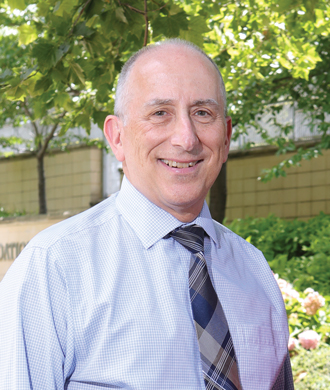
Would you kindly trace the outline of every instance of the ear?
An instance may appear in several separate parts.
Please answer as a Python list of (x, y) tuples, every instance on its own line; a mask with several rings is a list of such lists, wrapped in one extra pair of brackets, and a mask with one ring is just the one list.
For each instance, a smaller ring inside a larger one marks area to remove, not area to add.
[(226, 122), (226, 130), (224, 148), (224, 152), (225, 150), (224, 157), (225, 157), (224, 162), (227, 160), (229, 152), (231, 136), (232, 136), (232, 120), (230, 116), (228, 116), (225, 118)]
[(121, 137), (122, 132), (123, 128), (122, 122), (120, 118), (114, 115), (110, 115), (106, 117), (104, 125), (104, 133), (106, 138), (109, 143), (112, 150), (118, 161), (123, 162), (125, 159), (125, 157)]

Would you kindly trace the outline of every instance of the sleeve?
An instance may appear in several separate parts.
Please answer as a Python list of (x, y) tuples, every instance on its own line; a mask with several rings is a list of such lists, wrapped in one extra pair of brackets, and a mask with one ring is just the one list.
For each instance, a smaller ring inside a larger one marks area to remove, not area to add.
[(290, 358), (289, 352), (288, 352), (285, 360), (279, 375), (272, 389), (273, 390), (294, 390), (294, 386), (292, 372)]
[(73, 325), (71, 314), (69, 296), (63, 270), (54, 262), (49, 259), (46, 250), (39, 248), (30, 248), (25, 249), (15, 261), (0, 284), (0, 389), (5, 390), (19, 389), (24, 390), (56, 390), (64, 389), (66, 380), (73, 371), (74, 356), (73, 337)]

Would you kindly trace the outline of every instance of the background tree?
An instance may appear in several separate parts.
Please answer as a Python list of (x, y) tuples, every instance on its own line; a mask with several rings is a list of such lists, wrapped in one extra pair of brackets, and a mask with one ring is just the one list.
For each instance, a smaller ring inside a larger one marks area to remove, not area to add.
[[(283, 154), (283, 162), (272, 168), (263, 172), (261, 179), (266, 181), (274, 177), (286, 175), (285, 169), (298, 164), (303, 159), (309, 159), (321, 154), (322, 149), (329, 149), (329, 140), (330, 88), (329, 60), (330, 52), (330, 6), (328, 1), (299, 1), (294, 0), (272, 1), (252, 1), (228, 2), (220, 4), (218, 13), (208, 20), (212, 31), (205, 36), (205, 47), (218, 64), (224, 77), (228, 93), (229, 111), (235, 127), (234, 139), (243, 134), (248, 135), (252, 127), (260, 134), (266, 144), (275, 146), (278, 154)], [(284, 106), (288, 107), (292, 106), (304, 113), (311, 129), (319, 136), (311, 147), (297, 147), (292, 136), (293, 126), (284, 126), (277, 122), (276, 115)], [(212, 196), (212, 192), (221, 193), (224, 198), (226, 194), (223, 184), (225, 171), (223, 169), (211, 191), (211, 212), (221, 221), (224, 215), (223, 205), (218, 205), (219, 196)], [(266, 113), (270, 115), (270, 121), (278, 131), (272, 137), (257, 121)], [(294, 156), (285, 159), (285, 152), (294, 152)], [(254, 145), (248, 142), (247, 148)]]
[[(113, 104), (112, 93), (115, 79), (126, 59), (150, 40), (150, 31), (156, 39), (177, 36), (183, 29), (188, 39), (202, 43), (202, 33), (208, 30), (205, 19), (197, 15), (190, 20), (186, 12), (178, 5), (172, 2), (132, 1), (125, 3), (118, 1), (88, 1), (70, 0), (57, 1), (53, 0), (30, 2), (23, 0), (0, 1), (0, 23), (2, 34), (1, 38), (0, 61), (1, 72), (0, 77), (1, 94), (0, 99), (0, 128), (5, 124), (16, 126), (29, 122), (32, 127), (34, 134), (33, 142), (27, 142), (26, 147), (37, 157), (39, 192), (39, 213), (46, 213), (45, 177), (43, 164), (45, 153), (54, 141), (58, 146), (70, 127), (82, 127), (89, 133), (92, 121), (102, 128), (105, 116), (112, 111)], [(8, 145), (13, 142), (2, 136), (1, 145)], [(192, 30), (189, 26), (190, 21), (198, 26)]]
[[(301, 158), (310, 158), (329, 145), (327, 130), (329, 126), (325, 113), (329, 112), (329, 78), (327, 68), (329, 54), (330, 6), (326, 0), (283, 0), (277, 1), (249, 0), (224, 2), (192, 0), (149, 1), (145, 0), (84, 0), (38, 0), (31, 3), (27, 0), (0, 0), (0, 26), (2, 32), (0, 54), (0, 88), (0, 128), (5, 123), (16, 125), (29, 121), (33, 127), (35, 136), (30, 148), (38, 159), (40, 213), (46, 213), (45, 180), (43, 173), (43, 156), (53, 141), (65, 136), (69, 128), (80, 126), (90, 131), (91, 121), (102, 127), (105, 116), (112, 111), (114, 84), (122, 65), (131, 54), (147, 43), (169, 37), (179, 37), (193, 42), (203, 48), (218, 64), (223, 74), (228, 92), (229, 111), (235, 125), (235, 137), (248, 132), (249, 126), (254, 126), (266, 142), (279, 147), (279, 152), (296, 151), (295, 157), (265, 173), (265, 179), (284, 174), (283, 168), (298, 163)], [(308, 114), (311, 127), (316, 128), (321, 137), (318, 146), (311, 149), (296, 149), (295, 144), (289, 139), (291, 128), (277, 125), (275, 115), (284, 100), (291, 102)], [(224, 214), (226, 188), (224, 177), (220, 176), (211, 192), (211, 211), (221, 220)], [(276, 137), (271, 137), (259, 125), (256, 119), (269, 109), (279, 130)], [(221, 206), (217, 203), (220, 191), (224, 195)], [(1, 137), (2, 144), (10, 142)]]

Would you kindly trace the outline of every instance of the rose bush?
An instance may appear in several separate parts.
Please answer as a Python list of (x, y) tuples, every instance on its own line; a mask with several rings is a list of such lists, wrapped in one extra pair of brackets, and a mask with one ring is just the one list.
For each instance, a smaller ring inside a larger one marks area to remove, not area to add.
[(318, 346), (320, 339), (324, 342), (329, 341), (330, 331), (330, 308), (329, 301), (311, 288), (307, 288), (303, 293), (299, 292), (288, 282), (274, 274), (283, 296), (288, 317), (290, 335), (291, 335), (288, 346), (289, 351), (294, 351), (300, 346), (306, 349), (314, 349)]
[(299, 342), (303, 348), (308, 349), (315, 349), (318, 345), (321, 337), (320, 336), (318, 333), (312, 330), (306, 330), (299, 334), (298, 337)]
[(330, 389), (330, 345), (325, 343), (330, 341), (330, 302), (329, 297), (325, 298), (311, 288), (307, 288), (303, 293), (299, 292), (287, 281), (275, 275), (284, 300), (288, 316), (290, 335), (288, 346), (290, 352), (295, 388), (297, 390), (326, 390)]

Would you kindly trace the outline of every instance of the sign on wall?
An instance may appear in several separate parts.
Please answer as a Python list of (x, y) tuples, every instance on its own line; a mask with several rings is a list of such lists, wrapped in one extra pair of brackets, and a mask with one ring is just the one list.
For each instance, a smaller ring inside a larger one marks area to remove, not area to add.
[(0, 244), (0, 260), (14, 260), (20, 253), (27, 244), (27, 242), (11, 242), (13, 243)]

